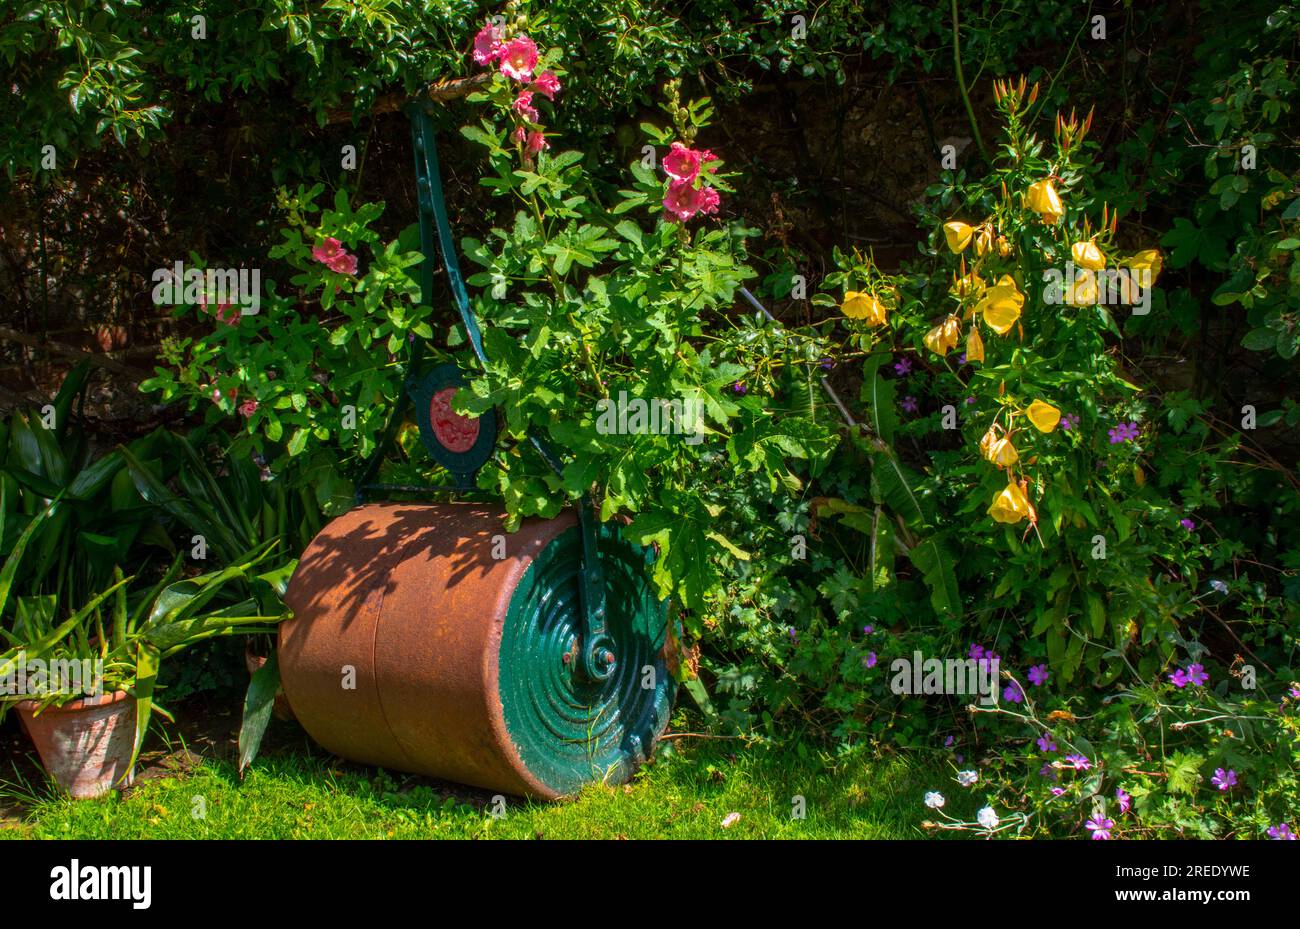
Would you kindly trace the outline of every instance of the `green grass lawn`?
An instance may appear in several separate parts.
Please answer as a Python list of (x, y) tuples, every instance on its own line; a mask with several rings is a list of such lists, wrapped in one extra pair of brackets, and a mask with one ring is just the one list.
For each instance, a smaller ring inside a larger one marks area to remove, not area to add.
[[(152, 753), (135, 788), (94, 801), (73, 801), (55, 794), (35, 770), (7, 763), (0, 767), (0, 796), (8, 810), (0, 838), (128, 839), (133, 838), (682, 838), (912, 838), (924, 836), (922, 792), (949, 784), (951, 771), (897, 757), (828, 766), (828, 759), (810, 751), (768, 748), (729, 740), (677, 739), (628, 786), (593, 786), (571, 801), (543, 805), (510, 798), (502, 816), (492, 816), (492, 794), (416, 777), (346, 763), (314, 746), (295, 727), (279, 724), (278, 737), (240, 782), (230, 757), (230, 745), (209, 741), (196, 752), (174, 740), (168, 751)], [(806, 818), (793, 818), (795, 795), (806, 799)], [(721, 822), (732, 812), (741, 817), (726, 829)]]

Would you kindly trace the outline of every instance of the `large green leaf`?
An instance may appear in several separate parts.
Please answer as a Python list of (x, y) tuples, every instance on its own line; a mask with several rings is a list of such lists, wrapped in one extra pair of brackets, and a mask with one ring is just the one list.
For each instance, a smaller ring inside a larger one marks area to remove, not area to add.
[(245, 698), (242, 721), (239, 736), (239, 761), (238, 768), (241, 778), (245, 769), (255, 757), (272, 714), (275, 697), (280, 687), (280, 678), (277, 652), (272, 652), (264, 664), (253, 673)]
[(928, 538), (909, 549), (908, 555), (913, 564), (921, 573), (924, 581), (930, 590), (930, 601), (938, 615), (960, 619), (963, 611), (952, 559), (950, 554), (937, 538)]

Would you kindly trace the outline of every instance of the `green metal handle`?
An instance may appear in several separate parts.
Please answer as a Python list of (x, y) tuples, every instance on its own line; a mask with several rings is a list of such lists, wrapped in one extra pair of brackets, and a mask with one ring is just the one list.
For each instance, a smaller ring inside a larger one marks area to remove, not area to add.
[[(421, 300), (426, 305), (432, 305), (435, 235), (454, 299), (468, 338), (479, 361), (486, 367), (487, 359), (482, 343), (482, 336), (465, 287), (447, 213), (437, 152), (436, 134), (429, 102), (422, 101), (411, 104), (408, 110), (412, 123), (422, 250), (424, 257), (421, 267)], [(584, 493), (578, 512), (582, 542), (582, 558), (579, 574), (581, 607), (584, 617), (584, 632), (580, 668), (592, 680), (605, 680), (613, 674), (617, 661), (613, 642), (606, 630), (606, 604), (605, 583), (597, 549), (592, 500)], [(542, 439), (530, 431), (526, 438), (556, 475), (563, 474), (563, 463)]]

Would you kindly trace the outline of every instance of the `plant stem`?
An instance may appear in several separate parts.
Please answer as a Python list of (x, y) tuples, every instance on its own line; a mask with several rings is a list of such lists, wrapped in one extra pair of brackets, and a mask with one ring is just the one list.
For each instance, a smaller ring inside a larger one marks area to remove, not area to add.
[(958, 10), (958, 0), (951, 0), (953, 44), (954, 42), (953, 54), (959, 90), (967, 113), (974, 137), (982, 157), (986, 164), (992, 167), (992, 161), (983, 141), (969, 97), (964, 77), (960, 48)]

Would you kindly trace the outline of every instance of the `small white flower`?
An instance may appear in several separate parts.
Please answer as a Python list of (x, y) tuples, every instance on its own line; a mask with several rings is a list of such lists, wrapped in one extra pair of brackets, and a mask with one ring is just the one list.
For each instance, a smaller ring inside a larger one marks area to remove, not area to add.
[(994, 810), (990, 807), (984, 807), (977, 812), (977, 821), (980, 826), (990, 830), (996, 828), (999, 823), (999, 818)]
[(741, 815), (737, 812), (728, 813), (721, 822), (721, 827), (725, 829), (733, 825), (741, 819)]
[(1228, 586), (1224, 581), (1215, 579), (1217, 580), (1211, 580), (1210, 585), (1212, 589), (1222, 594), (1228, 594)]
[(967, 787), (973, 786), (978, 780), (978, 774), (975, 770), (958, 771), (957, 780), (960, 786)]
[(934, 809), (943, 807), (945, 803), (945, 799), (941, 793), (934, 791), (925, 793), (924, 801), (927, 807)]

